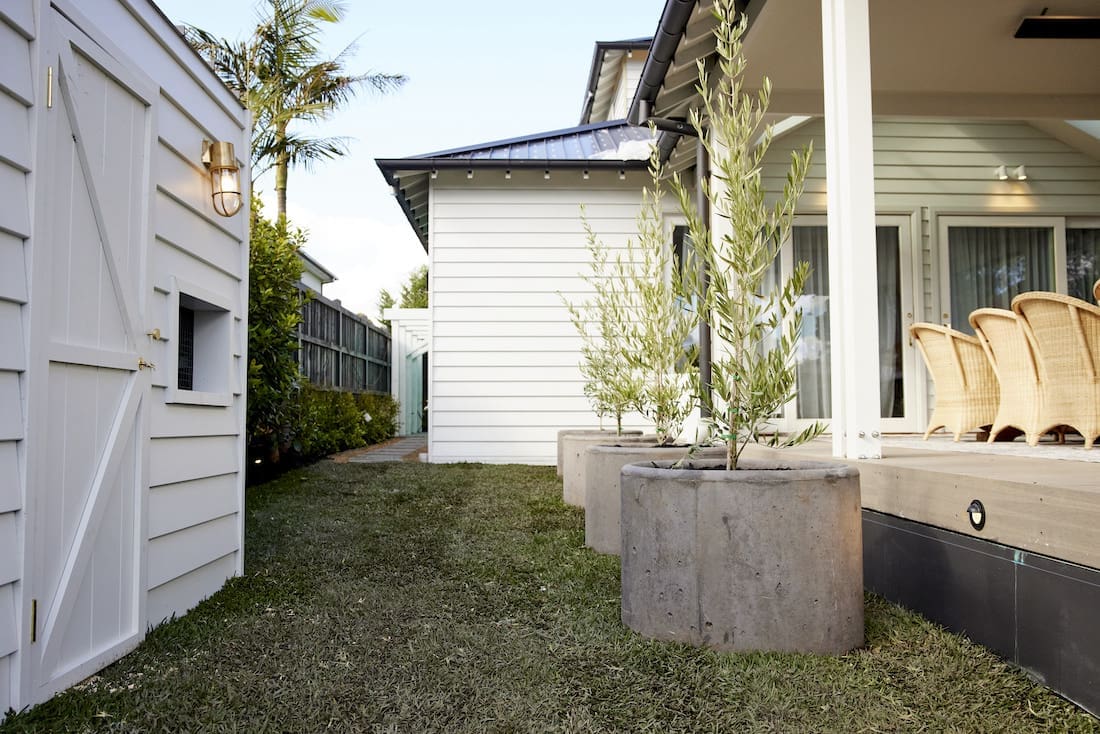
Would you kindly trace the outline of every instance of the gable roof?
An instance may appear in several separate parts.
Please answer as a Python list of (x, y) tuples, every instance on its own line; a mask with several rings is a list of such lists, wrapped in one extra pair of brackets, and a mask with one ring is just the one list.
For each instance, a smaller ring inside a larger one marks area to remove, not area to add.
[(620, 120), (580, 126), (397, 159), (376, 159), (376, 164), (391, 187), (407, 218), (427, 251), (428, 245), (428, 193), (431, 175), (439, 170), (454, 169), (530, 169), (545, 170), (567, 168), (578, 169), (583, 168), (642, 169), (647, 167), (652, 136), (648, 128), (631, 126)]
[(609, 116), (617, 82), (622, 72), (622, 60), (624, 56), (630, 56), (636, 51), (648, 51), (653, 39), (649, 37), (616, 41), (602, 41), (596, 42), (580, 120), (581, 125), (606, 120)]

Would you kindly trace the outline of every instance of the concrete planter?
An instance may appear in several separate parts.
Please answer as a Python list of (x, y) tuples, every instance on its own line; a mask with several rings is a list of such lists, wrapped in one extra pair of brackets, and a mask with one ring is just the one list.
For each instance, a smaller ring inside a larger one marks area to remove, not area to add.
[[(596, 435), (605, 437), (609, 437), (613, 439), (618, 435), (615, 430), (587, 429), (564, 429), (558, 431), (557, 438), (557, 477), (563, 477), (563, 438), (569, 435)], [(640, 435), (642, 431), (636, 430), (627, 430), (621, 435)]]
[(858, 469), (842, 464), (802, 461), (743, 461), (744, 469), (728, 473), (719, 460), (696, 460), (690, 469), (670, 470), (670, 462), (623, 466), (621, 477), (622, 620), (627, 626), (648, 637), (732, 651), (766, 650), (840, 654), (864, 644), (861, 514)]
[(609, 434), (601, 432), (571, 432), (561, 436), (563, 495), (563, 502), (574, 506), (585, 507), (585, 468), (583, 462), (584, 451), (590, 446), (627, 444), (642, 441), (653, 443), (653, 436), (642, 436), (639, 430), (621, 435)]
[[(621, 508), (620, 474), (623, 466), (633, 463), (658, 461), (677, 462), (688, 452), (689, 446), (661, 447), (650, 445), (620, 445), (616, 446), (591, 446), (586, 449), (582, 458), (584, 469), (585, 542), (588, 547), (600, 553), (619, 555), (621, 548), (621, 535), (620, 530)], [(701, 458), (714, 458), (725, 453), (725, 448), (703, 448), (696, 455)]]

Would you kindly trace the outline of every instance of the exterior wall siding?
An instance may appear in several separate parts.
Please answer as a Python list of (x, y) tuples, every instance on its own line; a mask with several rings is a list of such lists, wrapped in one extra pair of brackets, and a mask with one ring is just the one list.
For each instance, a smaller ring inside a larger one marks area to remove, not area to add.
[(608, 120), (614, 120), (625, 119), (635, 92), (638, 87), (647, 53), (635, 51), (632, 56), (623, 57), (619, 78), (608, 115)]
[[(247, 301), (247, 208), (230, 220), (217, 216), (212, 209), (204, 176), (195, 176), (201, 142), (211, 130), (235, 143), (238, 158), (247, 158), (247, 127), (241, 127), (242, 114), (227, 103), (222, 88), (209, 89), (166, 65), (162, 76), (157, 114), (155, 237), (149, 256), (151, 284), (149, 326), (166, 332), (172, 320), (173, 282), (195, 284), (227, 305), (232, 323), (230, 356), (233, 362), (227, 405), (202, 405), (170, 401), (172, 370), (154, 371), (150, 418), (148, 528), (148, 577), (147, 624), (154, 625), (184, 613), (243, 570), (243, 497), (245, 325), (244, 318)], [(155, 345), (162, 353), (152, 361), (170, 366), (176, 343), (170, 338)]]
[[(938, 236), (936, 218), (940, 215), (956, 215), (1097, 216), (1100, 212), (1100, 163), (1025, 122), (886, 118), (874, 122), (875, 180), (876, 211), (880, 214), (917, 214), (920, 226), (921, 305), (924, 320), (938, 322)], [(791, 153), (812, 141), (815, 154), (799, 209), (803, 213), (826, 213), (824, 121), (817, 118), (775, 141), (765, 160), (763, 176), (770, 188), (781, 190)], [(1000, 165), (1027, 165), (1028, 182), (996, 181), (993, 169)]]
[[(556, 460), (556, 434), (560, 428), (594, 428), (600, 425), (583, 393), (579, 364), (580, 341), (571, 324), (562, 297), (578, 303), (592, 291), (581, 277), (590, 271), (580, 208), (583, 204), (589, 222), (607, 246), (621, 249), (635, 232), (640, 195), (648, 174), (630, 170), (622, 182), (615, 171), (593, 171), (586, 182), (578, 171), (554, 171), (549, 181), (541, 173), (515, 172), (506, 185), (501, 172), (479, 172), (469, 181), (463, 172), (440, 172), (431, 192), (431, 331), (429, 396), (430, 460), (434, 462), (464, 461), (549, 464)], [(640, 416), (629, 417), (629, 428), (645, 428)]]
[(28, 292), (27, 262), (31, 220), (32, 128), (33, 87), (32, 66), (33, 42), (36, 36), (31, 1), (17, 0), (0, 7), (0, 125), (4, 131), (0, 145), (0, 331), (0, 712), (6, 711), (16, 700), (22, 566), (23, 560), (22, 537), (25, 470), (23, 464), (26, 415), (23, 381), (28, 361), (26, 336)]
[[(208, 177), (199, 160), (203, 138), (234, 142), (245, 182), (249, 181), (247, 115), (149, 0), (7, 0), (0, 7), (0, 115), (5, 133), (0, 143), (0, 712), (38, 702), (37, 682), (28, 672), (29, 653), (20, 661), (30, 595), (33, 550), (46, 534), (28, 514), (40, 489), (27, 480), (38, 475), (28, 469), (49, 431), (27, 416), (45, 415), (37, 391), (48, 382), (33, 357), (51, 335), (31, 329), (33, 311), (49, 313), (49, 297), (30, 302), (30, 280), (53, 251), (36, 229), (52, 201), (41, 185), (49, 179), (41, 156), (48, 112), (44, 103), (46, 65), (61, 43), (61, 26), (69, 23), (87, 34), (86, 42), (151, 95), (144, 115), (151, 144), (138, 158), (150, 162), (148, 178), (128, 170), (129, 201), (149, 200), (147, 236), (133, 231), (111, 231), (123, 250), (123, 276), (132, 283), (146, 282), (137, 307), (136, 333), (161, 332), (136, 348), (155, 366), (137, 417), (149, 469), (142, 549), (150, 590), (140, 595), (138, 630), (188, 610), (242, 570), (245, 328), (248, 221), (247, 209), (230, 220), (216, 216), (211, 206)], [(179, 280), (194, 284), (225, 308), (228, 339), (222, 356), (228, 376), (223, 405), (190, 404), (172, 395), (177, 337), (171, 332)], [(115, 121), (113, 109), (93, 109), (107, 97), (89, 93), (83, 103), (84, 119)], [(103, 155), (104, 145), (92, 134), (85, 142), (91, 158)], [(144, 130), (129, 136), (140, 146)], [(86, 63), (75, 51), (76, 66)], [(128, 270), (141, 264), (144, 274)]]

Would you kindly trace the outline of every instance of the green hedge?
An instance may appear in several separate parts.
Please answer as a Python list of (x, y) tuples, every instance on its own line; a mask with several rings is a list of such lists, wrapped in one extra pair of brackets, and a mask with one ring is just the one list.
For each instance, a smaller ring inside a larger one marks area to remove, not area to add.
[(291, 429), (294, 436), (291, 447), (302, 460), (308, 460), (345, 450), (381, 442), (395, 436), (398, 405), (391, 396), (378, 394), (355, 394), (348, 392), (320, 389), (305, 383), (299, 390), (296, 405), (296, 419)]
[(365, 423), (364, 438), (367, 445), (379, 443), (395, 436), (397, 429), (397, 416), (399, 408), (398, 402), (390, 395), (367, 393), (363, 393), (356, 396), (356, 402), (358, 407), (362, 412), (371, 416), (371, 420)]

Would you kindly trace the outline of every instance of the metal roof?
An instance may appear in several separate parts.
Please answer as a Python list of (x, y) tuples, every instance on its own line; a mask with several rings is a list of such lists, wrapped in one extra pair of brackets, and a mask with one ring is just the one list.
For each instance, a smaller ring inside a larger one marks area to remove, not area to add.
[(398, 159), (376, 159), (376, 163), (390, 185), (404, 213), (426, 249), (428, 245), (428, 219), (427, 210), (430, 173), (446, 169), (538, 169), (545, 170), (565, 168), (580, 169), (641, 169), (647, 167), (650, 148), (653, 138), (648, 128), (630, 126), (623, 120), (586, 125)]
[(648, 143), (652, 137), (648, 128), (630, 126), (621, 120), (591, 124), (431, 153), (404, 159), (406, 163), (414, 161), (463, 161), (523, 165), (533, 167), (599, 160), (644, 160), (648, 158)]

